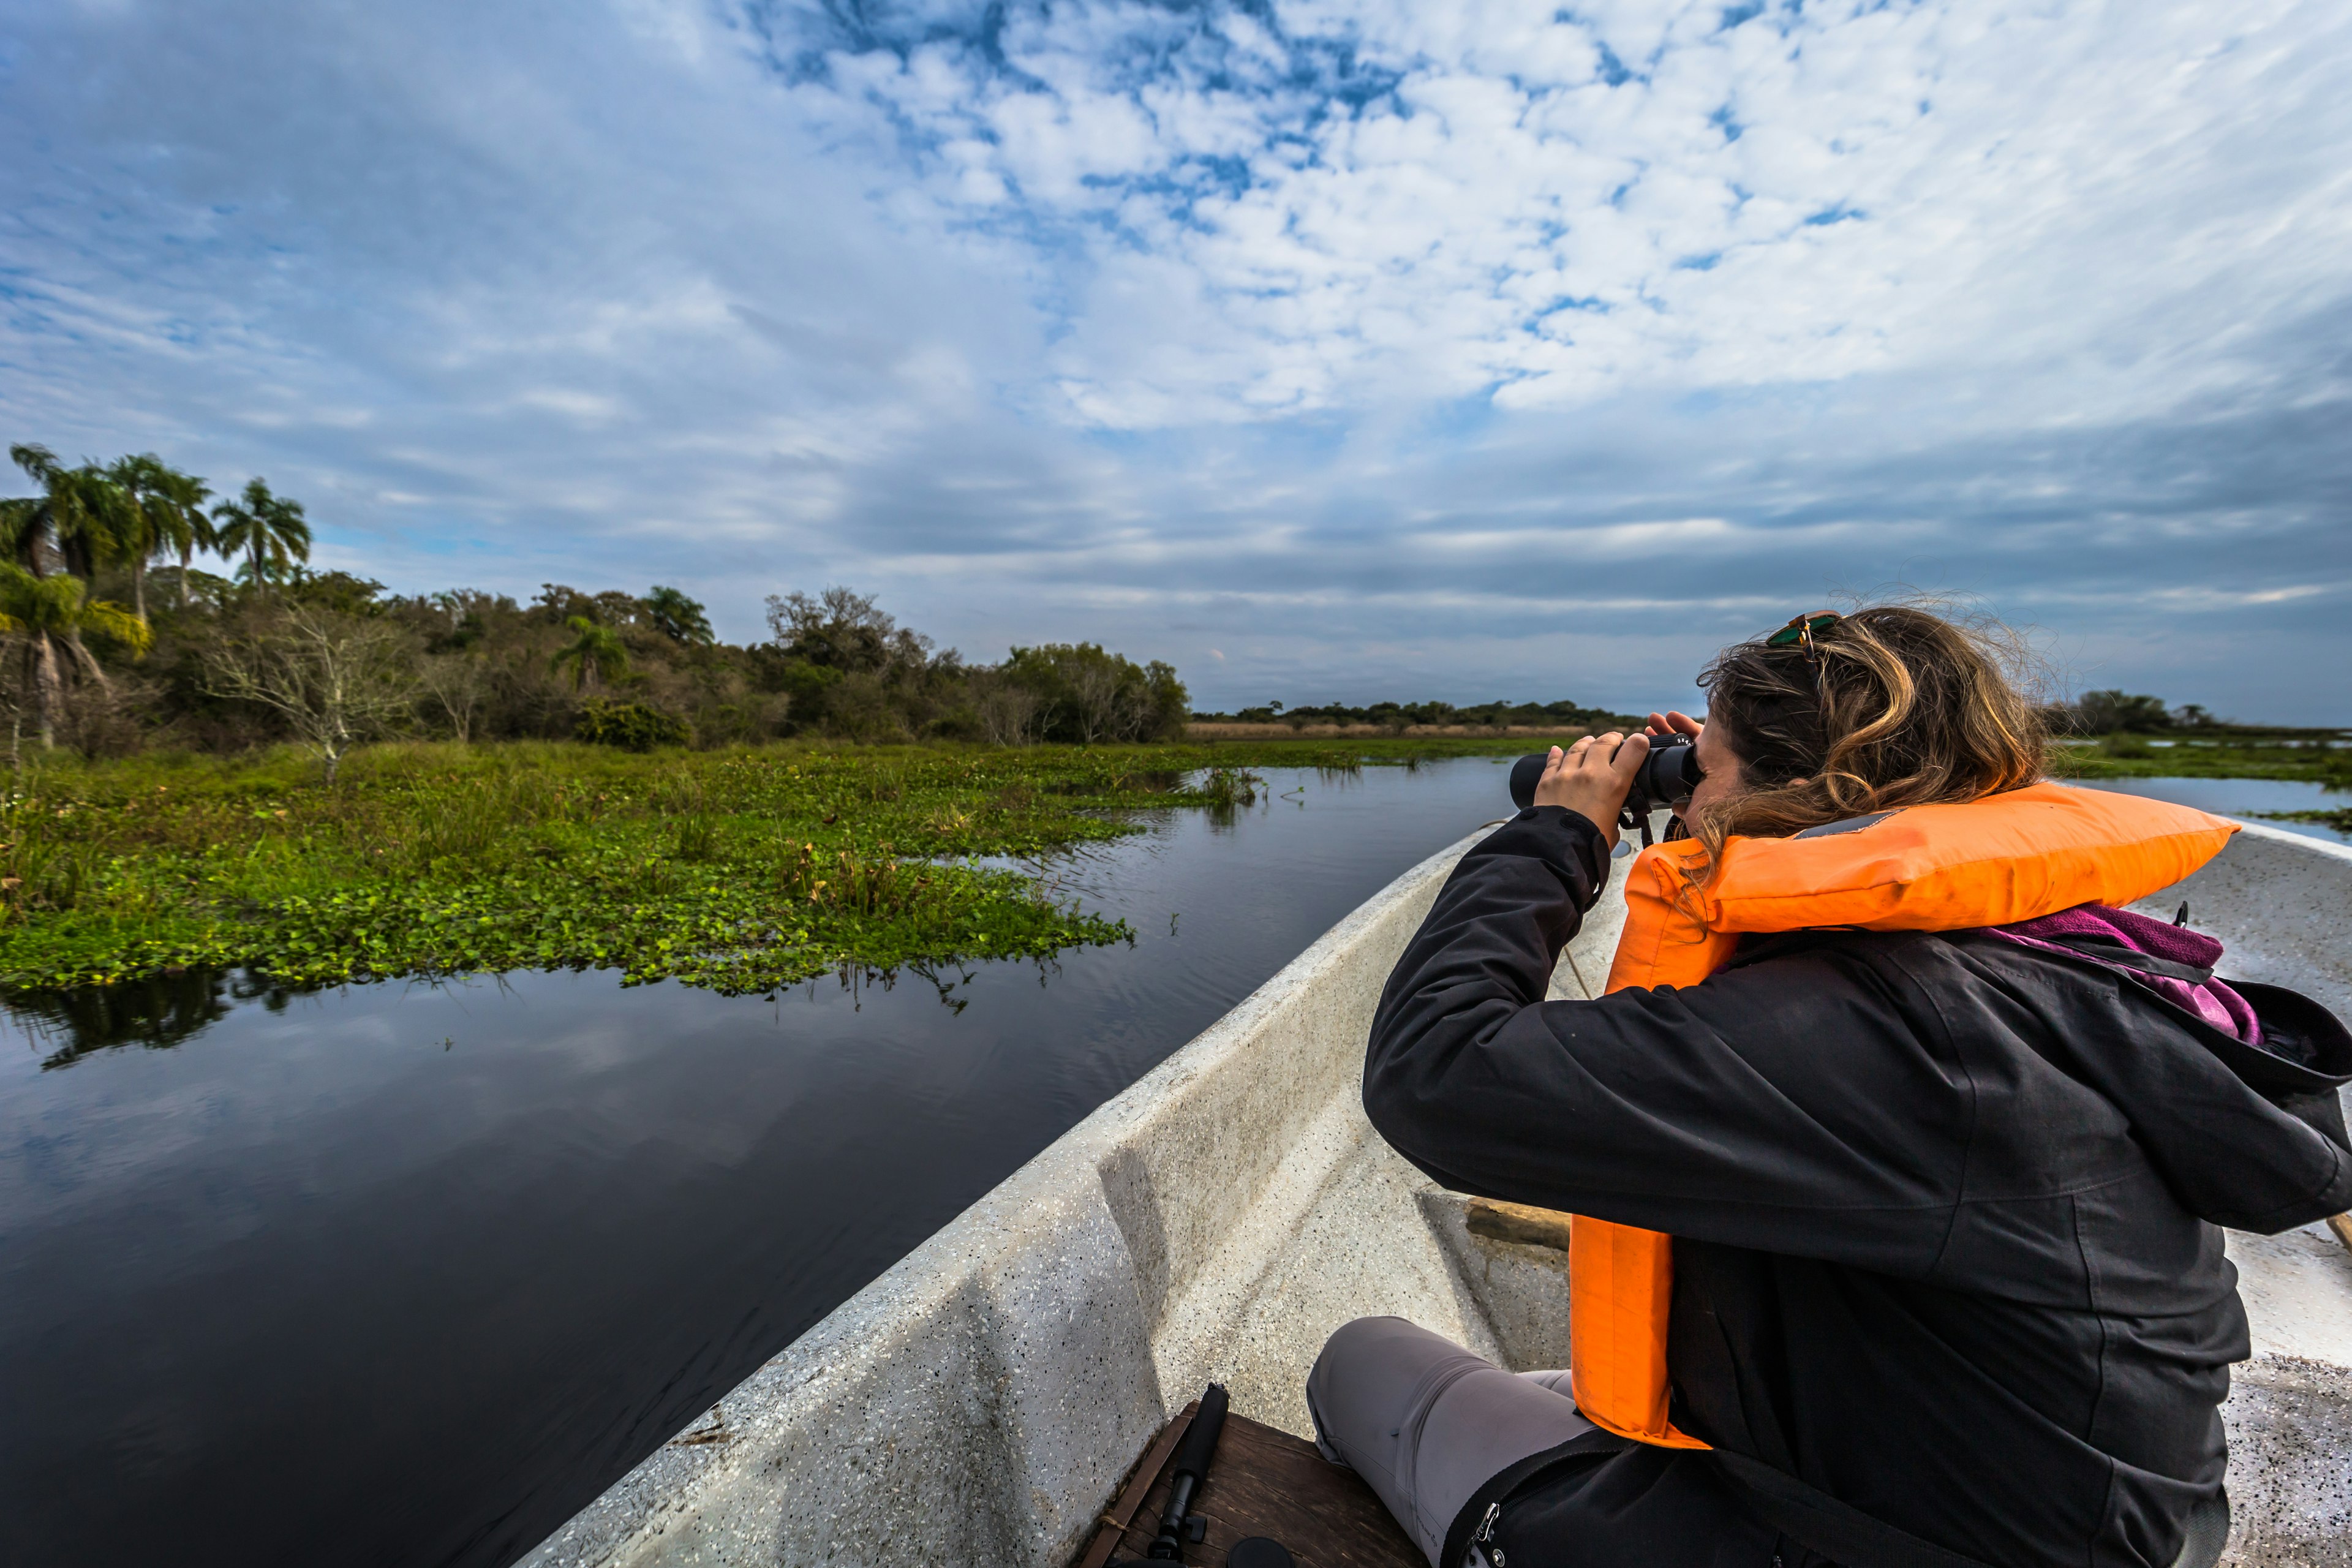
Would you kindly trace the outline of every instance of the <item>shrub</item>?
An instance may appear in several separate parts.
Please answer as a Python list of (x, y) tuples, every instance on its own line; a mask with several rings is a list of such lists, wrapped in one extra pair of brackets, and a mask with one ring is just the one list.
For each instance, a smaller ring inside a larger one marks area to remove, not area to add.
[(2082, 692), (2074, 705), (2077, 715), (2074, 732), (2098, 735), (2124, 731), (2138, 733), (2159, 732), (2171, 729), (2174, 721), (2163, 700), (2153, 696), (2112, 689)]
[(882, 674), (860, 671), (843, 676), (827, 689), (824, 721), (826, 733), (866, 744), (905, 738), (907, 729), (892, 685)]
[(643, 752), (659, 746), (685, 746), (692, 741), (691, 728), (683, 719), (646, 704), (592, 699), (583, 705), (574, 731), (579, 740)]
[(1095, 643), (1014, 647), (998, 673), (1003, 683), (1032, 693), (1036, 703), (1035, 731), (1045, 741), (1089, 743), (1181, 739), (1190, 708), (1189, 698), (1173, 668), (1159, 660), (1141, 666)]
[(1210, 769), (1198, 785), (1198, 793), (1205, 798), (1213, 809), (1229, 812), (1236, 806), (1244, 806), (1255, 804), (1258, 790), (1265, 786), (1265, 780), (1258, 774), (1243, 769), (1219, 766)]

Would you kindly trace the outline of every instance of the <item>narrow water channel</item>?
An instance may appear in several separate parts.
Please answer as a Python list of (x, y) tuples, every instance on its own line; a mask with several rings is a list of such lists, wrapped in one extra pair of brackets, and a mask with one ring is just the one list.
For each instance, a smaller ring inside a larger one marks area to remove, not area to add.
[(9, 1014), (0, 1059), (0, 1555), (13, 1564), (481, 1564), (510, 1563), (743, 1376), (1087, 1112), (1149, 1069), (1405, 868), (1508, 810), (1502, 766), (1476, 760), (1335, 776), (1270, 772), (1273, 797), (1222, 824), (1191, 811), (1055, 868), (1066, 894), (1131, 922), (1134, 945), (1067, 953), (1056, 965), (992, 964), (849, 988), (828, 980), (774, 999), (725, 998), (667, 984), (624, 991), (611, 974), (526, 973), (454, 985), (381, 984), (305, 996), (244, 995), (227, 980)]

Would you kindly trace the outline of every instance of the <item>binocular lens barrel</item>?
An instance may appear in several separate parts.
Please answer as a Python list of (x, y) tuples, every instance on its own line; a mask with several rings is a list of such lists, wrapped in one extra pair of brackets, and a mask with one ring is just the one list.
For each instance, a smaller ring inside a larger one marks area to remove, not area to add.
[[(1702, 775), (1696, 763), (1695, 747), (1685, 736), (1653, 737), (1650, 751), (1635, 777), (1626, 801), (1627, 807), (1642, 816), (1661, 807), (1671, 807), (1687, 800)], [(1509, 779), (1510, 795), (1518, 810), (1529, 809), (1549, 759), (1549, 752), (1525, 755), (1514, 763)]]

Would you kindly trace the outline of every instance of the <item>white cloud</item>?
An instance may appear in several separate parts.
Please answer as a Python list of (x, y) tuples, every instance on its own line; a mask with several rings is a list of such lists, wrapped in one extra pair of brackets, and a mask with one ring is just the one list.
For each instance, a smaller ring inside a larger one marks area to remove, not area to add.
[[(951, 169), (924, 187), (941, 227), (1019, 215), (1067, 329), (1053, 357), (1068, 418), (1127, 429), (1488, 394), (1508, 407), (1567, 406), (1644, 387), (1762, 387), (1934, 367), (1950, 373), (2065, 365), (2041, 417), (2142, 415), (2261, 373), (2226, 353), (2252, 300), (2275, 319), (2339, 292), (2348, 227), (2342, 160), (2352, 109), (2322, 61), (2346, 48), (2342, 7), (2292, 0), (2242, 5), (1779, 5), (1727, 29), (1720, 4), (1623, 6), (1569, 14), (1535, 6), (1399, 6), (1368, 3), (1279, 5), (1279, 36), (1246, 16), (1115, 4), (1011, 7), (1001, 50), (933, 43), (902, 71), (883, 36), (832, 58), (856, 67), (792, 89), (803, 109), (839, 127), (880, 103), (913, 138), (909, 175)], [(1351, 111), (1326, 62), (1345, 52), (1370, 97)]]

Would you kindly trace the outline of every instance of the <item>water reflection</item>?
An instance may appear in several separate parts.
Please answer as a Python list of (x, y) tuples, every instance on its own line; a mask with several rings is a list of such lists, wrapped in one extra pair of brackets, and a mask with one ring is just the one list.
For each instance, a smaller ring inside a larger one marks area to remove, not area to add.
[[(394, 981), (296, 988), (278, 984), (243, 970), (191, 969), (110, 985), (65, 988), (0, 987), (0, 1014), (41, 1055), (41, 1071), (66, 1068), (99, 1052), (131, 1045), (159, 1050), (182, 1045), (232, 1015), (239, 1004), (255, 1004), (269, 1013), (283, 1013), (294, 998), (384, 987), (404, 989), (418, 985), (504, 984), (504, 977), (465, 977), (453, 981)], [(854, 964), (802, 984), (795, 992), (829, 984), (847, 995), (853, 1012), (861, 1010), (867, 991), (894, 992), (901, 983), (926, 987), (951, 1016), (966, 1008), (974, 970), (919, 962), (890, 972)], [(1060, 972), (1056, 959), (1032, 961), (1041, 986)], [(617, 976), (607, 971), (599, 978), (617, 985)]]
[(100, 993), (17, 993), (0, 1019), (18, 1038), (0, 1060), (0, 1513), (8, 1562), (429, 1564), (487, 1568), (511, 1562), (784, 1343), (1246, 993), (1393, 875), (1498, 814), (1500, 770), (1472, 762), (1337, 778), (1276, 770), (1222, 827), (1197, 809), (1151, 814), (1149, 833), (1046, 861), (1056, 892), (1132, 925), (1134, 944), (1067, 952), (1061, 959), (830, 975), (773, 997), (724, 997), (669, 983), (624, 989), (611, 972), (562, 972), (286, 993), (236, 973), (189, 973)]
[(44, 1071), (66, 1068), (96, 1052), (129, 1044), (164, 1050), (189, 1039), (232, 1012), (232, 1003), (261, 997), (267, 1005), (282, 1009), (285, 993), (239, 974), (236, 978), (212, 969), (194, 969), (105, 987), (0, 989), (0, 1004), (37, 1048), (47, 1050), (40, 1064)]

